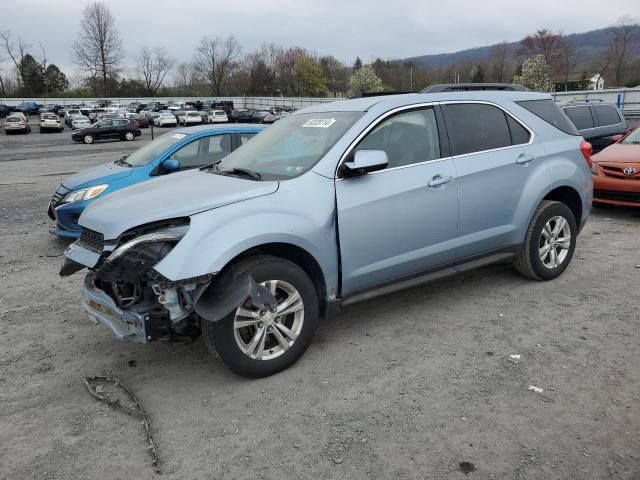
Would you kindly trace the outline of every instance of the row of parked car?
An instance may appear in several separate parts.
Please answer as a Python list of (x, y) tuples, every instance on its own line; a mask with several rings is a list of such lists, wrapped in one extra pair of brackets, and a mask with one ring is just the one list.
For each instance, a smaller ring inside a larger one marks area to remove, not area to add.
[[(418, 94), (355, 99), (304, 109), (269, 126), (234, 124), (182, 128), (166, 133), (129, 155), (64, 180), (53, 195), (47, 211), (56, 224), (53, 234), (78, 239), (66, 251), (61, 276), (87, 269), (81, 301), (89, 317), (111, 329), (117, 338), (144, 344), (154, 340), (181, 341), (203, 335), (205, 342), (235, 373), (257, 378), (281, 371), (298, 360), (310, 344), (319, 321), (340, 307), (509, 258), (520, 273), (533, 280), (551, 280), (561, 275), (569, 265), (593, 201), (600, 203), (630, 202), (640, 207), (640, 129), (612, 139), (616, 143), (592, 157), (592, 147), (562, 109), (586, 106), (598, 129), (607, 127), (607, 112), (593, 104), (557, 106), (547, 94), (530, 92), (520, 86), (502, 85), (492, 92), (483, 84), (462, 87), (458, 84), (434, 86)], [(603, 182), (623, 193), (625, 201), (600, 195)]]

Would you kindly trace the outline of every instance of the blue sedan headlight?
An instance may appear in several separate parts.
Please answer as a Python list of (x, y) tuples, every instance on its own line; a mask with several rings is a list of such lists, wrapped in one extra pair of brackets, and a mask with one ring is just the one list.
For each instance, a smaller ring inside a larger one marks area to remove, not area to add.
[(102, 184), (95, 186), (70, 192), (62, 199), (61, 203), (72, 203), (84, 200), (88, 200), (93, 198), (101, 194), (108, 188), (109, 184)]

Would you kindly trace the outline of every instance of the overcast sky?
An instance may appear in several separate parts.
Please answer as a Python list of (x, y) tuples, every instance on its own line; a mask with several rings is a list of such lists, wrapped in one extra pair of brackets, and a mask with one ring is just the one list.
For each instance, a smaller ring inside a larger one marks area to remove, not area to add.
[[(540, 0), (515, 1), (497, 0), (388, 0), (139, 0), (107, 0), (123, 39), (129, 65), (141, 45), (163, 45), (177, 61), (186, 61), (192, 58), (194, 47), (202, 36), (216, 37), (234, 34), (246, 53), (258, 47), (264, 42), (276, 42), (284, 46), (301, 46), (322, 54), (332, 54), (343, 62), (352, 63), (358, 55), (366, 62), (379, 56), (383, 58), (400, 58), (435, 53), (445, 53), (504, 41), (515, 41), (542, 26), (568, 33), (587, 31), (608, 26), (624, 15), (640, 17), (640, 0)], [(9, 29), (36, 47), (40, 41), (45, 46), (50, 62), (57, 64), (67, 71), (73, 68), (71, 60), (71, 46), (77, 35), (83, 8), (90, 0), (0, 0), (0, 30)]]

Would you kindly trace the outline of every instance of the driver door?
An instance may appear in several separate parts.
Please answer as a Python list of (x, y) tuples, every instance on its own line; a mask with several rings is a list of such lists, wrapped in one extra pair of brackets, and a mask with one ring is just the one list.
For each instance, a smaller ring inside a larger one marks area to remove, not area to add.
[(448, 146), (441, 131), (434, 106), (397, 113), (381, 122), (356, 146), (355, 150), (385, 150), (389, 163), (387, 168), (358, 177), (336, 179), (336, 187), (339, 235), (342, 272), (342, 298), (382, 287), (389, 283), (406, 280), (452, 266), (457, 245), (458, 227), (458, 193), (455, 167), (448, 153)]
[(171, 157), (180, 161), (181, 166), (180, 170), (183, 170), (201, 167), (219, 161), (230, 153), (232, 148), (232, 134), (222, 134), (203, 137), (193, 141), (172, 154)]

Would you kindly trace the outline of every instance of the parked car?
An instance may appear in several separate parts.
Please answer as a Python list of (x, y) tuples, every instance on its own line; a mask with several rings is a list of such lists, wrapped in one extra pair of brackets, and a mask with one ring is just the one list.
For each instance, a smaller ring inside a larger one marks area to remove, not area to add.
[(614, 143), (613, 137), (617, 135), (622, 135), (626, 133), (628, 127), (625, 117), (615, 104), (603, 102), (585, 102), (576, 101), (561, 104), (563, 110), (571, 120), (582, 135), (592, 146), (595, 153)]
[(15, 107), (13, 107), (13, 111), (22, 113), (26, 116), (31, 115), (36, 115), (40, 113), (40, 105), (35, 102), (31, 101), (21, 103)]
[(176, 117), (171, 113), (164, 112), (159, 114), (159, 116), (154, 119), (154, 125), (160, 127), (176, 127), (178, 123)]
[(138, 125), (139, 128), (148, 128), (150, 124), (150, 119), (146, 116), (141, 114), (135, 113), (127, 113), (124, 117), (135, 121)]
[(10, 109), (7, 105), (1, 104), (0, 105), (0, 118), (4, 118), (9, 114), (10, 110)]
[(83, 142), (86, 144), (93, 144), (96, 140), (115, 139), (131, 141), (142, 134), (137, 125), (132, 120), (124, 118), (106, 118), (98, 122), (85, 128), (82, 128), (73, 132), (72, 139), (77, 142)]
[(283, 118), (215, 165), (178, 174), (180, 178), (163, 178), (130, 188), (93, 203), (78, 220), (82, 230), (79, 240), (66, 251), (61, 276), (89, 267), (83, 290), (83, 305), (89, 316), (110, 328), (119, 337), (142, 343), (202, 334), (207, 345), (237, 374), (255, 377), (271, 375), (292, 365), (308, 348), (320, 319), (340, 305), (347, 305), (510, 257), (520, 273), (535, 280), (551, 280), (562, 274), (571, 261), (578, 234), (589, 216), (592, 196), (590, 146), (547, 94), (517, 91), (474, 91), (369, 97), (309, 107)]
[(210, 110), (207, 115), (208, 121), (210, 123), (224, 123), (228, 122), (228, 118), (226, 112), (223, 110)]
[(228, 117), (229, 121), (235, 123), (257, 123), (257, 119), (254, 115), (252, 110), (233, 110)]
[(185, 108), (185, 103), (183, 102), (171, 102), (167, 108), (168, 110), (173, 111), (177, 111), (184, 110)]
[(70, 108), (65, 111), (64, 120), (65, 124), (69, 126), (71, 126), (71, 121), (73, 116), (78, 115), (82, 115), (82, 114), (79, 108)]
[(79, 114), (77, 115), (73, 115), (70, 122), (71, 124), (71, 128), (74, 130), (82, 129), (91, 127), (91, 122), (89, 118), (83, 115)]
[(16, 133), (31, 133), (31, 128), (26, 117), (23, 113), (19, 112), (13, 112), (6, 117), (5, 122), (5, 134)]
[(640, 207), (640, 128), (637, 128), (624, 136), (614, 137), (615, 143), (593, 156), (592, 174), (594, 191), (593, 198), (594, 205), (611, 205)]
[(195, 111), (186, 111), (178, 116), (178, 124), (185, 126), (202, 125), (203, 121), (202, 117), (199, 112)]
[(280, 118), (267, 111), (257, 111), (253, 114), (254, 120), (255, 118), (255, 123), (259, 123), (270, 124), (274, 122)]
[(47, 131), (56, 131), (61, 132), (65, 129), (61, 122), (59, 117), (54, 113), (44, 113), (40, 115), (39, 130), (41, 133)]
[(48, 208), (48, 214), (57, 224), (50, 232), (62, 238), (78, 238), (80, 231), (78, 224), (78, 218), (85, 208), (94, 200), (126, 187), (170, 173), (194, 168), (216, 162), (262, 130), (261, 126), (204, 126), (178, 129), (167, 133), (140, 148), (128, 156), (114, 162), (86, 170), (64, 180), (55, 192)]

